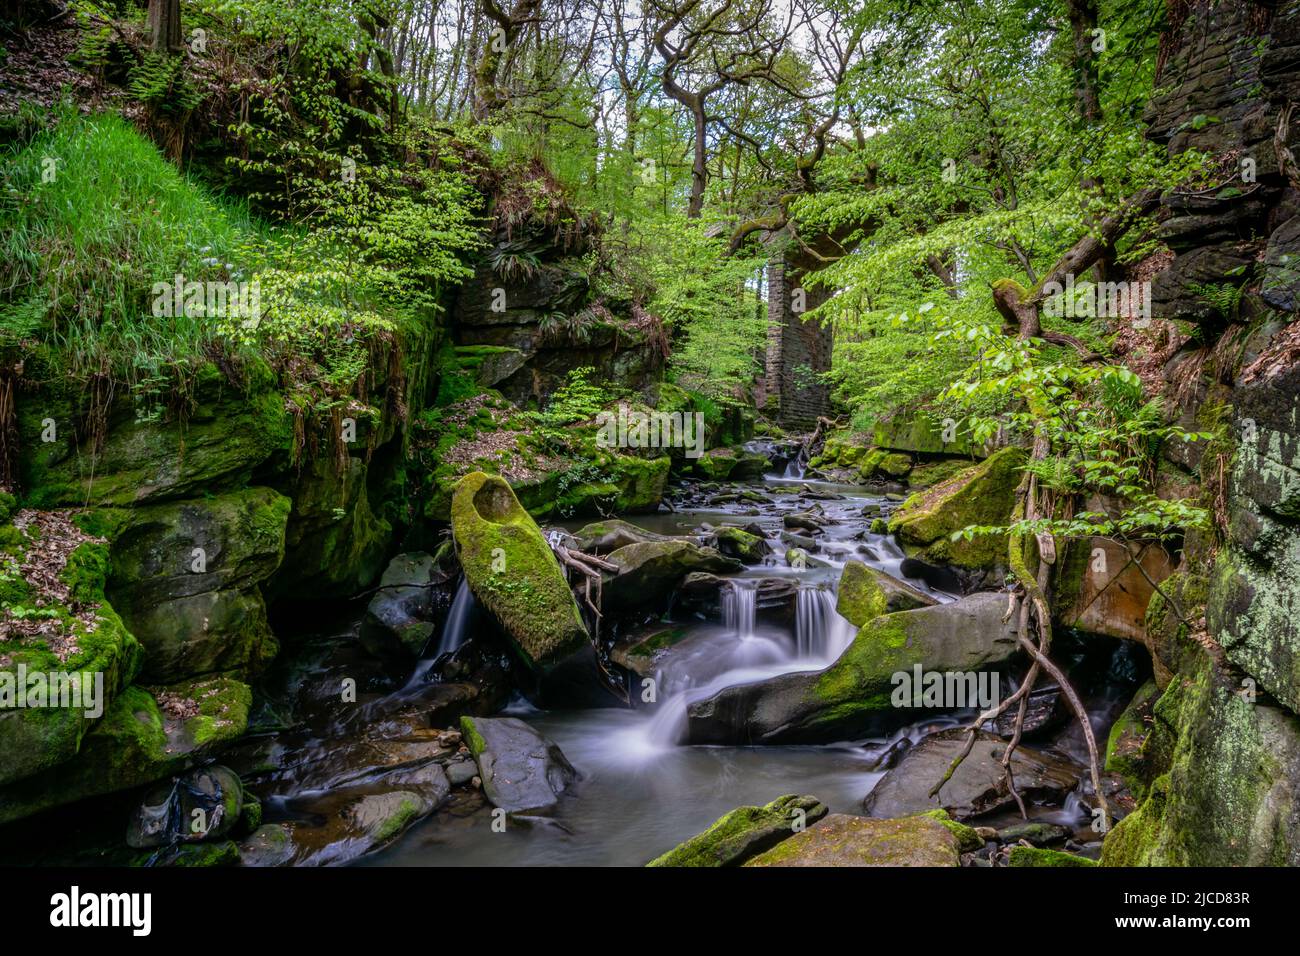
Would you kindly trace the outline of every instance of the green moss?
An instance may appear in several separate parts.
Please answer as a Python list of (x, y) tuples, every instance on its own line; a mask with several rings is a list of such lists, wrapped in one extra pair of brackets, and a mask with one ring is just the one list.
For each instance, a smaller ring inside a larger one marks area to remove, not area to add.
[(590, 640), (573, 595), (555, 556), (538, 527), (503, 479), (476, 471), (460, 481), (452, 503), (452, 531), (467, 582), (475, 595), (499, 621), (526, 663), (533, 668), (545, 670), (582, 648)]
[(472, 755), (477, 759), (486, 749), (486, 742), (477, 729), (474, 720), (471, 716), (462, 716), (460, 720), (460, 728)]
[(1113, 724), (1107, 741), (1105, 769), (1108, 773), (1115, 773), (1121, 776), (1135, 796), (1139, 798), (1143, 795), (1145, 766), (1142, 757), (1143, 746), (1150, 732), (1151, 708), (1159, 694), (1155, 682), (1149, 679), (1136, 693), (1130, 703)]
[(1096, 862), (1088, 858), (1060, 851), (1036, 847), (1016, 846), (1010, 850), (1009, 865), (1013, 867), (1088, 867), (1097, 866)]
[(837, 612), (855, 626), (860, 627), (869, 621), (885, 613), (887, 609), (887, 595), (869, 568), (861, 562), (849, 561), (844, 566), (837, 593)]
[(423, 810), (419, 800), (413, 796), (408, 796), (401, 800), (396, 809), (380, 825), (373, 834), (377, 842), (382, 843), (389, 841), (400, 833), (412, 822), (420, 816)]
[(1005, 526), (1010, 520), (1015, 492), (1025, 460), (1025, 453), (1019, 448), (1006, 448), (990, 456), (987, 460), (920, 494), (912, 496), (889, 520), (889, 529), (903, 544), (920, 549), (921, 556), (931, 562), (975, 569), (991, 569), (1005, 564), (1007, 551), (1006, 535), (979, 535), (970, 540), (953, 540), (953, 534), (969, 526)]
[(957, 838), (959, 853), (972, 852), (982, 849), (985, 844), (985, 840), (979, 836), (975, 829), (952, 819), (946, 811), (941, 808), (917, 814), (937, 820)]
[(796, 824), (809, 825), (826, 816), (827, 808), (813, 797), (785, 795), (762, 807), (751, 806), (738, 808), (726, 814), (703, 832), (650, 862), (649, 867), (714, 867), (738, 865), (754, 855), (770, 848), (794, 834)]

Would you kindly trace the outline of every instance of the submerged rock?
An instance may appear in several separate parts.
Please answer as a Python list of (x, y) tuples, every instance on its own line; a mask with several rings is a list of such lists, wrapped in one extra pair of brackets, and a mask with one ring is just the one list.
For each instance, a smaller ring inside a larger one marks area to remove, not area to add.
[[(959, 728), (928, 736), (905, 754), (895, 767), (888, 771), (862, 803), (865, 811), (874, 816), (889, 817), (941, 808), (960, 821), (1015, 805), (1015, 798), (1005, 787), (1001, 760), (1006, 744), (995, 736), (979, 732), (970, 753), (934, 798), (928, 792), (944, 777), (955, 758), (964, 748), (968, 732)], [(1080, 768), (1064, 757), (1019, 746), (1011, 759), (1016, 788), (1026, 801), (1060, 805), (1067, 793), (1076, 789)]]
[(499, 622), (523, 661), (535, 671), (544, 672), (590, 648), (590, 639), (566, 577), (541, 531), (503, 479), (476, 471), (462, 479), (455, 489), (452, 507), (452, 531), (469, 589)]
[(763, 807), (751, 806), (741, 807), (726, 814), (704, 832), (686, 841), (646, 865), (652, 867), (719, 867), (739, 865), (826, 816), (829, 809), (815, 797), (789, 795), (780, 797)]
[(738, 528), (723, 526), (715, 530), (718, 551), (725, 556), (739, 560), (745, 564), (759, 564), (769, 552), (769, 546), (764, 538)]
[(559, 796), (580, 776), (557, 746), (518, 718), (476, 718), (467, 716), (461, 718), (461, 728), (470, 750), (478, 764), (485, 794), (493, 805), (510, 813), (545, 811), (554, 806)]
[(895, 866), (955, 867), (960, 864), (958, 837), (939, 821), (923, 815), (894, 819), (875, 819), (839, 814), (829, 815), (817, 825), (793, 836), (747, 862), (744, 866), (811, 867)]
[(895, 674), (910, 674), (918, 664), (928, 672), (973, 672), (998, 669), (1019, 652), (1014, 624), (1002, 620), (1007, 601), (1000, 593), (978, 593), (949, 604), (881, 615), (868, 621), (838, 660), (824, 671), (787, 674), (767, 680), (730, 687), (688, 708), (689, 737), (692, 743), (832, 742), (902, 723), (919, 715), (917, 710), (894, 705)]

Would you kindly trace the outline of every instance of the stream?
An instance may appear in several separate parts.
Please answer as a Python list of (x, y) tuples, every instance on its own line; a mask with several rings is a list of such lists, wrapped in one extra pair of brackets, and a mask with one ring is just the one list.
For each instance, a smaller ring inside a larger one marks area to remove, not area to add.
[[(414, 826), (384, 850), (358, 857), (333, 846), (317, 862), (375, 865), (641, 865), (704, 829), (737, 806), (764, 804), (786, 793), (815, 794), (834, 812), (862, 813), (862, 800), (890, 766), (887, 755), (938, 730), (957, 725), (973, 711), (928, 718), (883, 737), (817, 746), (683, 746), (686, 706), (725, 687), (801, 670), (820, 670), (831, 664), (852, 640), (856, 629), (835, 611), (835, 588), (845, 562), (854, 558), (897, 577), (903, 553), (890, 536), (868, 531), (872, 516), (895, 505), (870, 489), (805, 480), (794, 475), (770, 475), (757, 483), (713, 485), (712, 490), (676, 488), (678, 511), (629, 517), (648, 531), (676, 535), (697, 534), (707, 526), (759, 524), (771, 550), (765, 562), (730, 577), (720, 593), (721, 612), (709, 619), (671, 607), (664, 620), (687, 631), (656, 678), (659, 699), (651, 706), (543, 712), (516, 695), (498, 716), (518, 716), (556, 743), (581, 775), (549, 817), (513, 822), (501, 832), (492, 827), (491, 807), (473, 787), (456, 788), (448, 804)], [(486, 619), (462, 580), (444, 625), (409, 676), (385, 684), (377, 673), (368, 686), (380, 688), (347, 727), (314, 725), (262, 737), (258, 754), (279, 769), (258, 780), (269, 821), (309, 822), (334, 785), (356, 786), (356, 751), (420, 737), (418, 714), (435, 712), (445, 690), (432, 666), (453, 652), (472, 649)], [(788, 567), (781, 515), (819, 507), (827, 526), (805, 567)], [(320, 637), (318, 663), (301, 665), (297, 680), (305, 684), (368, 666), (358, 657), (341, 666), (339, 656), (350, 657), (355, 624)], [(1107, 679), (1087, 699), (1096, 732), (1102, 736), (1131, 691), (1130, 681)], [(758, 582), (765, 578), (786, 578), (798, 587), (792, 620), (777, 620), (758, 609)], [(1088, 814), (1075, 798), (1062, 807), (1035, 808), (1033, 816), (1085, 830)], [(1084, 754), (1080, 733), (1065, 728), (1050, 745), (1077, 760)], [(956, 600), (913, 579), (906, 581), (943, 601)], [(559, 525), (573, 531), (587, 521), (568, 521)]]

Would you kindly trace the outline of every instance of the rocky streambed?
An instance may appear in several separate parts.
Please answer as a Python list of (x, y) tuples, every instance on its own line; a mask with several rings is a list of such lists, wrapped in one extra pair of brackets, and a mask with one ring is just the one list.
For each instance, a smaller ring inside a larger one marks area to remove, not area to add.
[[(157, 863), (517, 865), (681, 863), (698, 854), (756, 861), (810, 827), (793, 859), (831, 861), (823, 842), (834, 832), (836, 851), (896, 863), (1004, 863), (1011, 847), (1050, 846), (1095, 858), (1100, 847), (1081, 736), (1052, 687), (1035, 692), (1013, 769), (1028, 821), (1002, 783), (999, 761), (1011, 724), (989, 724), (938, 799), (928, 795), (962, 745), (975, 706), (897, 706), (895, 675), (917, 669), (983, 674), (1004, 695), (1013, 691), (1025, 665), (1003, 620), (1005, 593), (960, 594), (934, 564), (910, 562), (890, 528), (902, 496), (884, 489), (774, 475), (742, 481), (691, 481), (672, 487), (670, 509), (632, 519), (561, 523), (549, 534), (610, 564), (590, 607), (579, 578), (575, 594), (522, 593), (493, 578), (494, 541), (510, 563), (536, 542), (511, 532), (513, 494), (487, 509), (479, 493), (476, 548), (398, 555), (374, 590), (324, 622), (274, 620), (282, 654), (255, 687), (246, 735), (212, 765), (188, 772), (103, 816), (129, 822), (125, 848), (111, 824), (79, 826), (75, 836), (99, 859)], [(1068, 634), (1059, 647), (1102, 739), (1144, 675), (1125, 642), (1094, 637), (1071, 648)], [(943, 819), (897, 830), (860, 821), (909, 818), (927, 811)], [(793, 828), (771, 824), (793, 806)], [(189, 825), (197, 809), (205, 821), (201, 834)], [(1119, 778), (1105, 782), (1122, 801)]]

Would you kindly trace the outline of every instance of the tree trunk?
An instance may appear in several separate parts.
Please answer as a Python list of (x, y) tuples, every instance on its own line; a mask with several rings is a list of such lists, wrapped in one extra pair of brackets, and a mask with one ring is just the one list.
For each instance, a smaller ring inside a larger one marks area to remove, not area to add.
[(148, 21), (151, 33), (151, 50), (160, 53), (177, 53), (182, 49), (181, 30), (180, 0), (149, 0)]

